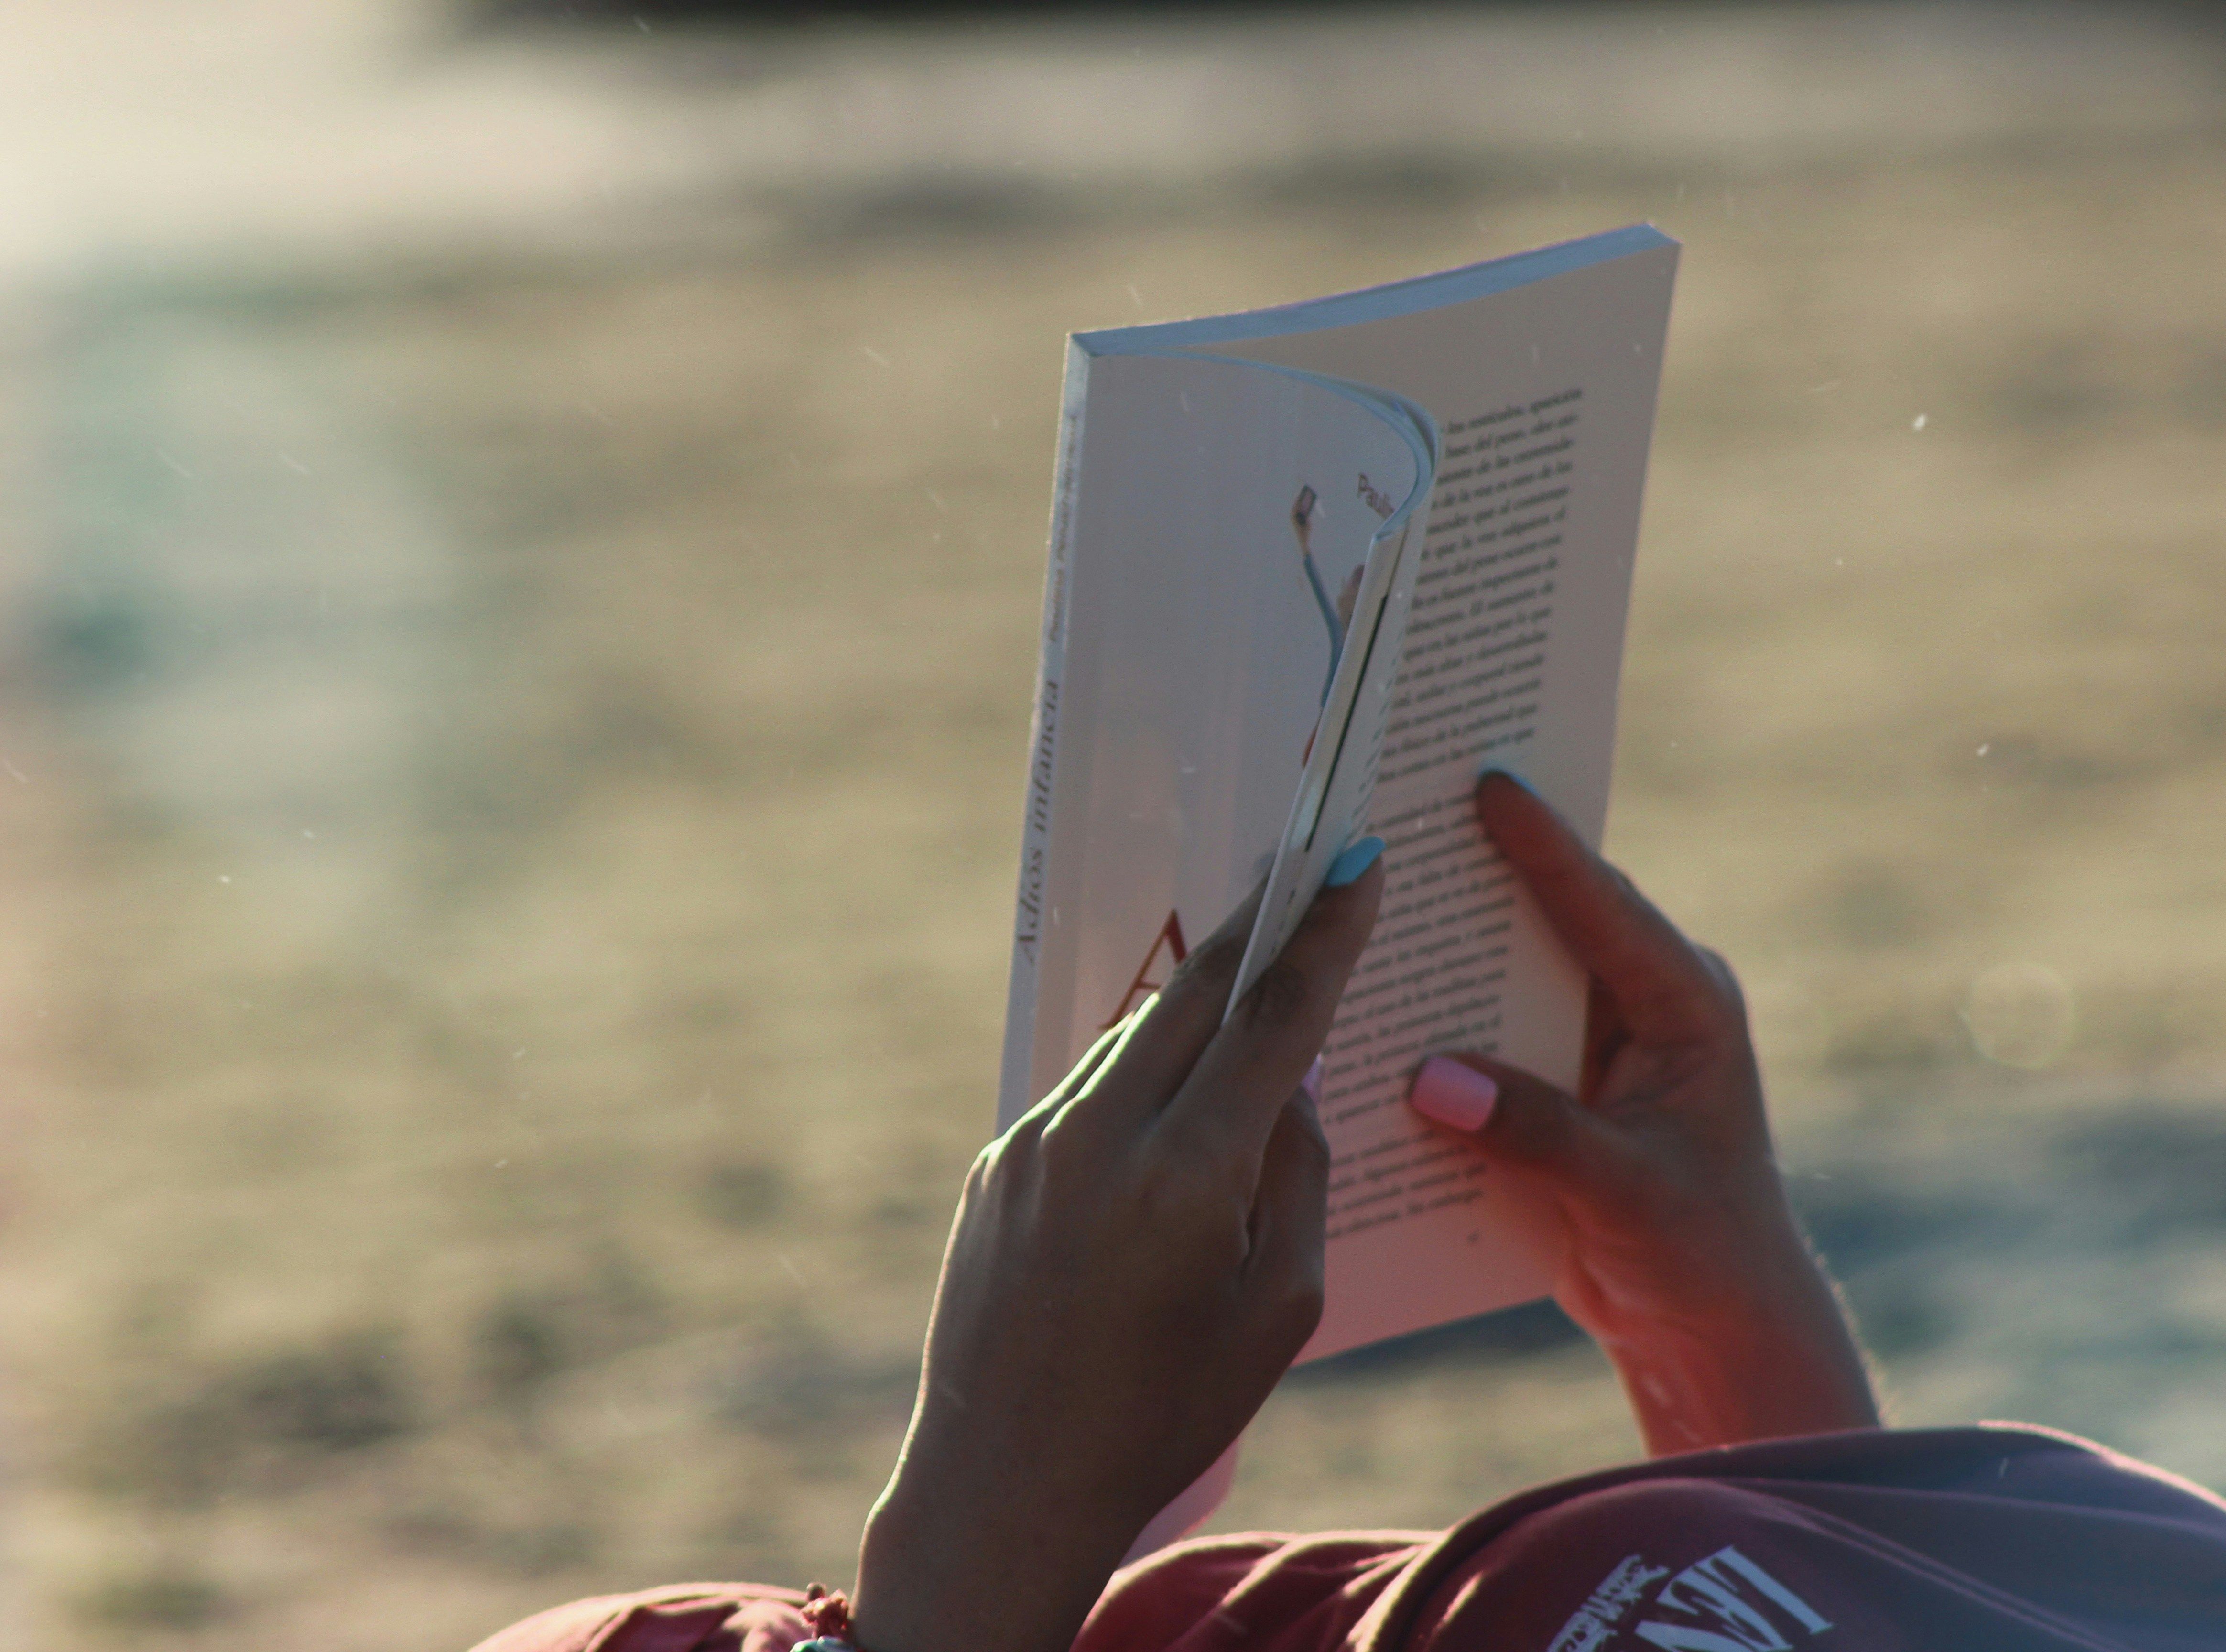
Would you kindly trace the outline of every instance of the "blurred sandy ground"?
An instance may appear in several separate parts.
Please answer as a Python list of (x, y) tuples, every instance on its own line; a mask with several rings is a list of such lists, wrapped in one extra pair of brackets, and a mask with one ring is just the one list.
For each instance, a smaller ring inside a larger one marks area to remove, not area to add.
[[(1688, 243), (1631, 639), (1612, 849), (1747, 975), (1797, 1184), (1913, 1422), (2021, 1414), (2226, 1480), (2217, 1379), (2226, 1338), (2226, 50), (2203, 10), (1941, 6), (1447, 10), (758, 31), (470, 29), (396, 1), (22, 3), (0, 58), (0, 1037), (9, 1061), (0, 1642), (387, 1650), (463, 1643), (545, 1602), (689, 1575), (837, 1578), (895, 1443), (949, 1196), (989, 1121), (1060, 338), (1068, 328), (1300, 298), (1651, 217)], [(1225, 1525), (1435, 1524), (1520, 1484), (1634, 1449), (1600, 1362), (1535, 1313), (1298, 1379), (1256, 1426)]]

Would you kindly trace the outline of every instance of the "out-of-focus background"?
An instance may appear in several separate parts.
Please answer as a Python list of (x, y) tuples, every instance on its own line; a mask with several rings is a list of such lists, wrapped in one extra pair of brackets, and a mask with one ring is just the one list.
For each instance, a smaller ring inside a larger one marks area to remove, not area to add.
[[(2203, 6), (1856, 4), (904, 10), (879, 16), (384, 0), (16, 0), (0, 58), (0, 1644), (389, 1652), (461, 1645), (556, 1599), (693, 1576), (838, 1580), (900, 1431), (949, 1200), (990, 1121), (1061, 339), (1068, 329), (1299, 299), (1650, 218), (1686, 241), (1633, 615), (1610, 849), (1747, 977), (1791, 1175), (1910, 1423), (2007, 1414), (2080, 1430), (2218, 1484), (2226, 1464), (2226, 35)], [(1518, 1486), (1637, 1449), (1601, 1359), (1534, 1310), (1339, 1362), (1293, 1380), (1256, 1426), (1223, 1527), (1439, 1523)]]

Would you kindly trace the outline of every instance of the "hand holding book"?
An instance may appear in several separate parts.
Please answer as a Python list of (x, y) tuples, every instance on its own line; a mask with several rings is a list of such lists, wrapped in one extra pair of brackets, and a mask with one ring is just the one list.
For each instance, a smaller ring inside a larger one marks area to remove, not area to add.
[[(1326, 1149), (1298, 1082), (1375, 924), (1386, 875), (1379, 861), (1349, 886), (1332, 879), (1267, 978), (1225, 1026), (1221, 1013), (1258, 900), (1247, 899), (1152, 1001), (1106, 1033), (1071, 1074), (976, 1163), (945, 1257), (912, 1431), (861, 1551), (860, 1644), (911, 1652), (984, 1646), (1063, 1649), (1143, 1523), (1233, 1441), (1311, 1332), (1321, 1305)], [(1756, 1063), (1729, 969), (1687, 939), (1540, 800), (1503, 775), (1478, 786), (1480, 823), (1588, 974), (1593, 994), (1584, 1079), (1573, 1096), (1513, 1066), (1467, 1054), (1457, 1064), (1497, 1090), (1487, 1112), (1460, 1116), (1421, 1084), (1415, 1102), (1458, 1122), (1498, 1168), (1539, 1186), (1567, 1228), (1555, 1294), (1609, 1349), (1655, 1452), (1876, 1424), (1866, 1373), (1831, 1288), (1793, 1225), (1771, 1158)]]
[(918, 1402), (898, 1468), (874, 1510), (862, 1548), (856, 1616), (862, 1645), (915, 1652), (989, 1647), (1062, 1649), (1147, 1521), (1225, 1452), (1313, 1331), (1320, 1312), (1327, 1150), (1302, 1083), (1374, 922), (1383, 874), (1371, 862), (1317, 898), (1274, 968), (1224, 1020), (1229, 993), (1256, 912), (1256, 894), (1193, 952), (1161, 993), (1105, 1033), (1063, 1082), (976, 1160), (954, 1223), (931, 1322)]
[(1409, 1075), (1433, 1054), (1479, 1050), (1574, 1089), (1582, 1055), (1586, 982), (1510, 870), (1473, 830), (1469, 790), (1481, 762), (1515, 766), (1593, 843), (1605, 820), (1623, 628), (1676, 246), (1643, 226), (1538, 252), (1285, 308), (1074, 336), (1065, 389), (1026, 802), (999, 1128), (1014, 1121), (1180, 962), (1187, 943), (1271, 869), (1240, 986), (1275, 956), (1341, 845), (1366, 832), (1387, 841), (1384, 917), (1347, 990), (1326, 1047), (1321, 1118), (1332, 1151), (1324, 1314), (1305, 1359), (1541, 1296), (1552, 1284), (1551, 1216), (1479, 1152), (1428, 1128), (1400, 1103)]
[(1475, 1053), (1434, 1057), (1421, 1068), (1409, 1099), (1417, 1110), (1468, 1135), (1504, 1173), (1542, 1190), (1565, 1226), (1568, 1243), (1553, 1285), (1557, 1301), (1614, 1359), (1650, 1451), (1660, 1454), (1783, 1435), (1875, 1426), (1879, 1420), (1867, 1376), (1836, 1297), (1799, 1232), (1774, 1163), (1759, 1078), (1737, 981), (1722, 958), (1693, 944), (1537, 797), (1504, 773), (1487, 773), (1476, 790), (1479, 820), (1590, 980), (1583, 1077), (1574, 1096), (1522, 1070)]

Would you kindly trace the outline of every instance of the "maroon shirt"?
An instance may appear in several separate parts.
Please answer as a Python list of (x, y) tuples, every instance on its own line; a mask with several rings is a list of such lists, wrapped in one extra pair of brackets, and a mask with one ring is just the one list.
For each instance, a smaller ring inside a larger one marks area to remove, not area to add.
[[(1384, 1532), (1212, 1537), (1175, 1545), (1115, 1575), (1078, 1639), (1075, 1652), (2210, 1652), (2226, 1648), (2226, 1503), (2189, 1484), (2068, 1435), (2014, 1425), (1943, 1430), (1836, 1433), (1667, 1458), (1542, 1487), (1499, 1504), (1441, 1534)], [(687, 1585), (575, 1604), (499, 1633), (478, 1652), (782, 1652), (806, 1636), (796, 1592), (745, 1585)]]

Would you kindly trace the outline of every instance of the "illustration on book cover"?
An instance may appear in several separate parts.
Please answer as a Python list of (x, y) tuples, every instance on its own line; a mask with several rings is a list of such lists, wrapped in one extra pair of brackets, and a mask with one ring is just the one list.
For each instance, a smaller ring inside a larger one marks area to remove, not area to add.
[[(1320, 702), (1326, 705), (1339, 663), (1366, 568), (1365, 555), (1353, 561), (1332, 594), (1313, 544), (1315, 520), (1324, 513), (1320, 493), (1311, 483), (1302, 483), (1289, 514), (1301, 575), (1316, 607), (1326, 644)], [(1118, 1002), (1097, 1027), (1100, 1032), (1110, 1030), (1161, 988), (1188, 951), (1179, 910), (1170, 910)], [(1397, 506), (1362, 472), (1357, 474), (1354, 496), (1380, 519), (1389, 517)], [(1318, 721), (1310, 729), (1293, 769), (1302, 771), (1320, 728)]]

